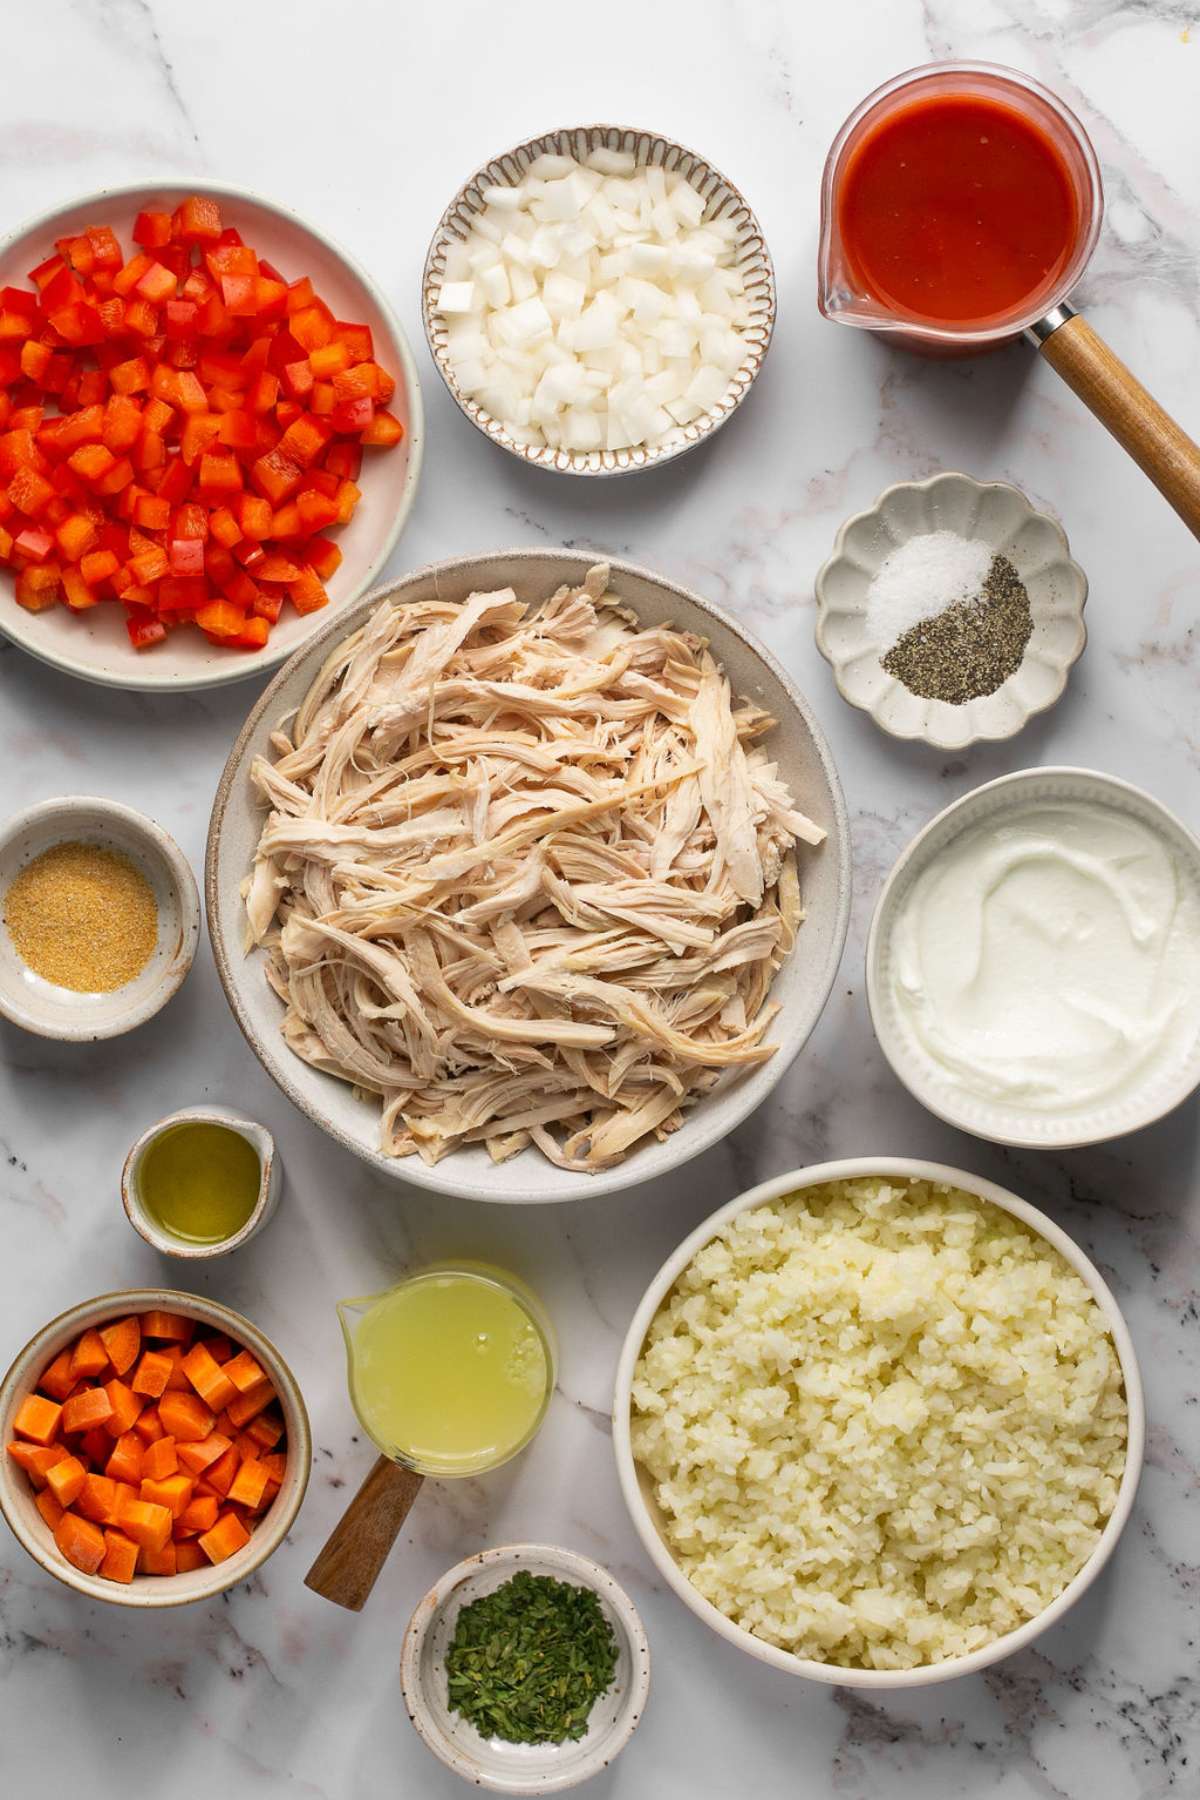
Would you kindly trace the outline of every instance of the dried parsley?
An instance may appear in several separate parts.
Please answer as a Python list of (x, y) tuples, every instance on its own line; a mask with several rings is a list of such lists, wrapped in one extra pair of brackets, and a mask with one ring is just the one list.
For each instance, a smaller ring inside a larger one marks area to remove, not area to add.
[(1027, 591), (1009, 558), (995, 555), (979, 598), (960, 601), (907, 630), (881, 660), (883, 668), (903, 683), (913, 694), (958, 705), (993, 692), (1020, 666), (1034, 626)]
[(593, 1703), (612, 1685), (617, 1661), (616, 1639), (593, 1591), (522, 1570), (502, 1586), (461, 1608), (446, 1659), (449, 1704), (483, 1735), (516, 1743), (558, 1743), (583, 1737)]

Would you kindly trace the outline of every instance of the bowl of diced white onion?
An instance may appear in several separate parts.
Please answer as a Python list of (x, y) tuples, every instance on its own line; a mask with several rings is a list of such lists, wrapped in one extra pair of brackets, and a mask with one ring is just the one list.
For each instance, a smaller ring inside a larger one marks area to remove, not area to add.
[(423, 274), (423, 318), (433, 360), (460, 408), (490, 439), (521, 459), (558, 472), (605, 476), (651, 468), (694, 447), (725, 423), (748, 392), (769, 347), (776, 311), (773, 267), (759, 224), (740, 192), (706, 160), (679, 144), (647, 132), (607, 124), (554, 130), (503, 153), (478, 170), (455, 196), (435, 231)]

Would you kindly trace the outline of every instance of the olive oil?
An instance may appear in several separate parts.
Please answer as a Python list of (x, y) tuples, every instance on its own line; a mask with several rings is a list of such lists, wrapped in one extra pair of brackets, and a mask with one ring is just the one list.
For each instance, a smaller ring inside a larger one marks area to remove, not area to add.
[(138, 1188), (145, 1210), (164, 1232), (191, 1244), (217, 1244), (233, 1236), (247, 1223), (258, 1201), (262, 1172), (256, 1149), (238, 1132), (220, 1124), (196, 1121), (175, 1125), (150, 1143), (138, 1170)]
[(553, 1382), (549, 1343), (530, 1306), (507, 1278), (469, 1268), (426, 1270), (389, 1291), (339, 1308), (348, 1340), (351, 1398), (365, 1428), (383, 1453), (433, 1475), (470, 1475), (498, 1466), (525, 1445), (540, 1423)]

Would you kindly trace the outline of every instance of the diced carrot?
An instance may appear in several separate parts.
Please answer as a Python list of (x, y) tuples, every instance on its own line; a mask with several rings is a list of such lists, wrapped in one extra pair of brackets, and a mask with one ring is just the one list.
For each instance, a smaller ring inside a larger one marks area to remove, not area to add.
[(137, 1568), (139, 1553), (138, 1546), (120, 1531), (108, 1528), (104, 1533), (105, 1553), (100, 1568), (101, 1575), (111, 1580), (125, 1584), (131, 1583)]
[(221, 1412), (239, 1391), (231, 1377), (214, 1359), (202, 1342), (192, 1346), (182, 1363), (182, 1370), (196, 1391), (215, 1414)]
[(118, 1485), (116, 1480), (106, 1475), (88, 1473), (85, 1477), (76, 1502), (77, 1509), (81, 1515), (100, 1523), (112, 1523), (116, 1516)]
[(170, 1344), (161, 1352), (171, 1362), (171, 1371), (167, 1383), (167, 1392), (192, 1392), (192, 1386), (182, 1368), (184, 1352), (179, 1344)]
[(95, 1387), (74, 1395), (65, 1402), (62, 1409), (62, 1428), (64, 1432), (86, 1431), (93, 1426), (106, 1424), (113, 1415), (113, 1406), (108, 1394), (103, 1387)]
[(72, 1356), (71, 1371), (74, 1380), (94, 1379), (109, 1368), (108, 1351), (98, 1330), (90, 1328), (83, 1332), (76, 1345)]
[(44, 1446), (49, 1445), (58, 1432), (63, 1411), (62, 1406), (37, 1394), (30, 1394), (23, 1400), (14, 1417), (13, 1428), (18, 1435)]
[(220, 1508), (220, 1499), (214, 1495), (199, 1495), (190, 1501), (178, 1518), (176, 1526), (177, 1532), (200, 1533), (209, 1530), (216, 1522)]
[(208, 1566), (208, 1560), (197, 1542), (176, 1542), (176, 1573), (181, 1574), (194, 1571), (199, 1568)]
[(184, 1344), (189, 1343), (194, 1335), (194, 1322), (186, 1316), (154, 1308), (141, 1315), (141, 1329), (144, 1337)]
[(232, 1439), (215, 1428), (204, 1440), (177, 1445), (178, 1463), (194, 1474), (201, 1474), (231, 1449)]
[(174, 1474), (180, 1465), (175, 1439), (165, 1435), (146, 1448), (142, 1454), (141, 1463), (141, 1477), (157, 1481)]
[(125, 1481), (135, 1485), (140, 1484), (144, 1461), (144, 1454), (142, 1441), (137, 1431), (133, 1430), (125, 1433), (119, 1438), (105, 1466), (105, 1473), (114, 1480)]
[(218, 1364), (224, 1364), (231, 1360), (235, 1353), (234, 1348), (229, 1339), (223, 1335), (217, 1335), (203, 1340), (204, 1347)]
[(143, 1478), (139, 1492), (140, 1498), (145, 1501), (165, 1506), (175, 1518), (179, 1516), (192, 1498), (195, 1482), (182, 1472), (172, 1474), (160, 1480)]
[(235, 1446), (231, 1443), (223, 1455), (206, 1470), (204, 1479), (214, 1491), (222, 1495), (227, 1494), (237, 1474), (241, 1462)]
[(201, 1535), (198, 1541), (201, 1548), (212, 1563), (219, 1563), (243, 1548), (250, 1539), (250, 1533), (234, 1513), (225, 1511), (218, 1519), (217, 1523), (208, 1531)]
[(246, 1506), (251, 1510), (257, 1510), (262, 1504), (265, 1492), (271, 1476), (259, 1461), (248, 1460), (243, 1462), (228, 1492), (228, 1502)]
[(164, 1435), (163, 1428), (159, 1419), (157, 1406), (150, 1406), (141, 1414), (134, 1427), (135, 1432), (144, 1445), (156, 1441)]
[(166, 1392), (159, 1403), (159, 1418), (165, 1432), (181, 1443), (203, 1440), (213, 1430), (216, 1421), (214, 1413), (194, 1394)]
[(61, 1352), (43, 1373), (38, 1382), (38, 1388), (58, 1402), (64, 1401), (76, 1382), (71, 1370), (72, 1351), (69, 1347)]
[(164, 1393), (173, 1370), (172, 1360), (162, 1352), (154, 1350), (143, 1350), (131, 1384), (133, 1393), (143, 1394), (156, 1399)]
[(142, 1410), (144, 1402), (142, 1398), (132, 1392), (131, 1388), (116, 1376), (103, 1385), (112, 1407), (112, 1415), (105, 1423), (107, 1431), (114, 1439), (131, 1430)]
[(69, 1508), (81, 1494), (87, 1474), (83, 1464), (76, 1456), (68, 1456), (52, 1466), (47, 1472), (47, 1486), (64, 1509)]
[(35, 1505), (44, 1521), (52, 1533), (56, 1530), (65, 1510), (47, 1487), (34, 1495)]
[(260, 1448), (270, 1449), (281, 1439), (284, 1429), (282, 1418), (275, 1412), (263, 1411), (248, 1424), (246, 1435)]
[(247, 1424), (276, 1398), (276, 1392), (271, 1382), (265, 1379), (238, 1396), (227, 1409), (231, 1420), (239, 1429)]
[(160, 1549), (170, 1536), (172, 1525), (172, 1515), (168, 1508), (160, 1504), (144, 1501), (140, 1498), (121, 1501), (117, 1522), (120, 1529), (142, 1548)]
[(65, 1511), (55, 1531), (55, 1542), (66, 1560), (83, 1573), (94, 1574), (99, 1568), (104, 1558), (106, 1547), (103, 1534), (97, 1525), (69, 1511)]
[(8, 1456), (28, 1474), (36, 1490), (45, 1487), (48, 1470), (69, 1456), (69, 1452), (61, 1443), (42, 1446), (26, 1442), (12, 1441), (6, 1447)]
[(96, 1425), (79, 1436), (76, 1448), (81, 1457), (96, 1469), (105, 1468), (110, 1455), (113, 1441), (104, 1425)]
[(168, 1539), (160, 1548), (143, 1547), (139, 1561), (139, 1568), (142, 1573), (148, 1575), (173, 1576), (177, 1573), (177, 1561), (176, 1544)]
[(137, 1316), (131, 1316), (101, 1329), (100, 1334), (108, 1359), (117, 1377), (123, 1377), (137, 1360), (141, 1336), (141, 1329)]

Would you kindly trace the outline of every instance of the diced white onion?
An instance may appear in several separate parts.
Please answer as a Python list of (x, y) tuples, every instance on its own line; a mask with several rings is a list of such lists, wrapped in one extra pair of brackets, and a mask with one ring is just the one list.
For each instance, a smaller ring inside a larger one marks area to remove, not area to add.
[(705, 198), (677, 171), (639, 165), (630, 151), (599, 148), (582, 161), (548, 152), (535, 159), (518, 185), (486, 185), (466, 240), (448, 245), (436, 310), (445, 315), (448, 354), (458, 388), (504, 424), (518, 443), (585, 453), (681, 442), (687, 426), (720, 403), (746, 354), (745, 330), (752, 317), (741, 276), (733, 264), (736, 225), (726, 217), (705, 219)]

